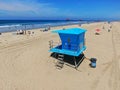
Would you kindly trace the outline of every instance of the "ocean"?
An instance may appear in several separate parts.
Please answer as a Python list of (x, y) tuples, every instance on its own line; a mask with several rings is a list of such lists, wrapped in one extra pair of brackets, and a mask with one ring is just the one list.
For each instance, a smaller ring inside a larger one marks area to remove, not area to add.
[(69, 19), (69, 21), (65, 20), (0, 20), (0, 33), (5, 32), (10, 32), (22, 29), (23, 30), (27, 30), (41, 28), (45, 28), (49, 26), (51, 27), (58, 26), (68, 25), (75, 24), (81, 24), (89, 22), (95, 22), (93, 21), (80, 21), (74, 20), (70, 21)]

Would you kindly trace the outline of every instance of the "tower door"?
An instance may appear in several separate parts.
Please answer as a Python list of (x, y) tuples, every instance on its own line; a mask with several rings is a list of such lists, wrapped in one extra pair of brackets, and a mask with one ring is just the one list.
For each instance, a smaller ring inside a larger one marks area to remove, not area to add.
[(68, 39), (67, 37), (64, 43), (64, 49), (72, 50), (71, 49), (71, 40), (68, 36)]

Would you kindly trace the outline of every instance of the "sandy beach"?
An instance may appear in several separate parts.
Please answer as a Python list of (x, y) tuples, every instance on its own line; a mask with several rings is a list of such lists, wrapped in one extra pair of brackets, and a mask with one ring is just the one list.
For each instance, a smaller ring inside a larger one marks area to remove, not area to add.
[[(0, 90), (120, 90), (120, 32), (119, 28), (120, 26), (120, 22), (112, 22), (109, 24), (106, 22), (100, 22), (98, 23), (83, 24), (81, 27), (78, 25), (70, 25), (66, 26), (52, 27), (50, 31), (42, 32), (38, 29), (34, 30), (30, 30), (35, 33), (34, 34), (28, 35), (15, 35), (15, 32), (2, 33), (2, 35), (0, 35)], [(55, 67), (55, 63), (56, 59), (51, 57), (50, 56), (51, 52), (49, 52), (49, 42), (50, 40), (59, 41), (59, 36), (56, 34), (51, 33), (52, 30), (57, 30), (65, 28), (75, 28), (73, 27), (84, 28), (88, 31), (87, 32), (85, 37), (86, 39), (86, 44), (87, 48), (84, 53), (86, 57), (86, 58), (90, 58), (94, 57), (97, 58), (97, 66), (96, 68), (92, 68), (89, 66), (90, 62), (88, 59), (84, 59), (82, 63), (80, 65), (77, 70), (73, 68), (66, 65), (60, 70), (59, 70)], [(101, 30), (100, 35), (95, 35), (95, 31), (98, 27)], [(111, 32), (107, 32), (111, 23), (112, 27)], [(104, 30), (103, 28), (104, 25)]]

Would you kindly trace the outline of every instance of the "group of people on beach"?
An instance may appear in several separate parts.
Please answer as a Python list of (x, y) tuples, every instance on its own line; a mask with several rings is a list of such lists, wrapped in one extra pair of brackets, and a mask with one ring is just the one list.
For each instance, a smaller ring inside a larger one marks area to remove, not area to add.
[[(110, 32), (112, 28), (112, 25), (110, 23), (108, 30), (108, 32)], [(104, 25), (102, 29), (105, 29)]]
[[(100, 35), (101, 30), (100, 29), (96, 29), (95, 32), (96, 35)], [(109, 26), (107, 30), (109, 32), (110, 32), (112, 28), (112, 24), (109, 24)], [(105, 26), (103, 25), (102, 29), (104, 30), (105, 28)], [(103, 23), (105, 24), (107, 23)]]
[(42, 32), (50, 30), (51, 28), (52, 27), (48, 26), (43, 30), (39, 30), (42, 31), (44, 31)]
[(34, 34), (34, 32), (28, 31), (26, 33), (26, 30), (17, 30), (17, 35), (29, 34), (28, 35)]
[(17, 30), (17, 35), (21, 35), (25, 33), (25, 31), (20, 29), (21, 30)]

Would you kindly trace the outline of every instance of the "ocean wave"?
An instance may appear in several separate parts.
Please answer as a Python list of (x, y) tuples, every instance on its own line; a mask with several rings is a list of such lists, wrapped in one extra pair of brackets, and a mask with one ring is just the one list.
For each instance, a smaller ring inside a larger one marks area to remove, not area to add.
[(0, 28), (4, 28), (15, 27), (22, 26), (19, 24), (15, 25), (1, 25)]

